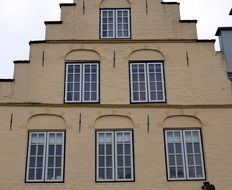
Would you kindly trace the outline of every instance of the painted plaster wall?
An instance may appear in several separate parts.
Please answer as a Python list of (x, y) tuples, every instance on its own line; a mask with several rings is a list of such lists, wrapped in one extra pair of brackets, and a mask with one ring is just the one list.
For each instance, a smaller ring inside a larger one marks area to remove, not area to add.
[(99, 26), (100, 8), (131, 8), (131, 19), (132, 39), (197, 39), (196, 28), (196, 23), (180, 23), (179, 20), (180, 20), (179, 5), (177, 4), (173, 4), (167, 5), (161, 4), (160, 0), (148, 0), (148, 12), (146, 12), (146, 1), (136, 0), (128, 1), (124, 0), (122, 1), (108, 0), (104, 1), (96, 0), (84, 0), (86, 1), (81, 0), (76, 2), (78, 5), (70, 7), (65, 7), (65, 6), (61, 8), (62, 12), (61, 17), (63, 24), (57, 24), (47, 25), (46, 32), (46, 40), (74, 39), (84, 40), (85, 39), (90, 40), (94, 40), (99, 39)]
[[(99, 190), (109, 189), (118, 190), (124, 189), (169, 190), (184, 189), (195, 190), (201, 188), (202, 181), (167, 182), (166, 173), (163, 132), (163, 128), (202, 128), (202, 133), (207, 179), (215, 185), (217, 189), (231, 190), (232, 156), (231, 125), (232, 121), (231, 94), (230, 85), (227, 77), (223, 54), (215, 52), (212, 42), (197, 42), (195, 23), (179, 23), (179, 9), (177, 4), (161, 4), (159, 0), (154, 1), (148, 0), (148, 14), (146, 14), (145, 1), (137, 0), (95, 0), (85, 0), (85, 14), (83, 14), (83, 1), (76, 1), (77, 6), (61, 6), (63, 24), (47, 24), (46, 43), (31, 43), (29, 64), (15, 64), (14, 82), (0, 82), (0, 167), (4, 174), (0, 176), (0, 189), (25, 190), (37, 190), (42, 188), (52, 190), (65, 189), (69, 190), (80, 189), (92, 189)], [(113, 129), (132, 129), (134, 133), (134, 142), (135, 182), (119, 183), (95, 183), (95, 130), (100, 129)], [(65, 171), (65, 182), (58, 184), (40, 184), (24, 183), (25, 174), (28, 131), (66, 130)], [(137, 60), (160, 60), (164, 62), (164, 67), (167, 97), (167, 103), (161, 104), (134, 105), (130, 104), (129, 85), (129, 62)], [(75, 105), (63, 104), (64, 92), (65, 62), (70, 61), (94, 61), (100, 61), (100, 104), (92, 105)], [(99, 40), (99, 8), (114, 7), (126, 7), (131, 7), (132, 19), (132, 39), (126, 40)], [(147, 134), (147, 114), (150, 118), (150, 132)], [(79, 114), (82, 114), (81, 132), (79, 132)], [(166, 121), (166, 117), (177, 116), (174, 120)], [(133, 125), (123, 122), (125, 118), (129, 119)], [(114, 50), (116, 56), (114, 69), (113, 64)], [(101, 120), (105, 115), (109, 120)], [(13, 114), (12, 127), (10, 123)], [(188, 121), (183, 118), (193, 118)], [(117, 121), (117, 117), (124, 117)], [(200, 123), (192, 122), (194, 120)]]
[[(156, 189), (160, 190), (181, 189), (187, 189), (191, 190), (200, 189), (203, 181), (196, 181), (168, 182), (166, 178), (166, 171), (164, 145), (163, 129), (168, 128), (202, 128), (202, 133), (205, 161), (207, 178), (210, 182), (214, 183), (217, 189), (230, 190), (232, 184), (231, 180), (232, 164), (231, 135), (232, 109), (220, 108), (188, 108), (184, 109), (180, 108), (159, 108), (155, 109), (146, 107), (141, 108), (111, 107), (81, 107), (39, 107), (35, 106), (5, 107), (1, 106), (0, 111), (1, 134), (0, 145), (1, 158), (0, 167), (4, 174), (0, 176), (1, 189), (36, 190), (43, 188), (48, 189), (81, 189), (112, 189), (116, 190), (123, 189), (145, 189), (149, 190)], [(120, 124), (120, 119), (113, 125), (97, 125), (98, 118), (117, 117), (123, 117), (128, 118), (132, 123), (131, 127), (125, 126), (129, 129), (132, 129), (134, 133), (134, 151), (135, 173), (135, 182), (115, 183), (95, 183), (95, 131), (98, 129), (115, 129), (115, 125), (119, 129), (125, 127)], [(24, 183), (25, 175), (28, 130), (48, 130), (66, 130), (65, 169), (65, 182), (60, 184), (46, 184)], [(48, 120), (49, 126), (45, 126), (43, 121), (34, 119), (31, 123), (30, 118), (44, 116), (47, 118), (59, 117), (62, 122), (52, 123), (52, 120)], [(150, 115), (150, 132), (147, 134), (147, 115)], [(79, 114), (82, 114), (81, 132), (79, 132)], [(12, 127), (10, 131), (10, 113), (13, 113), (13, 118)], [(176, 117), (177, 119), (166, 121), (170, 117)]]
[[(24, 102), (47, 103), (55, 103), (62, 104), (64, 100), (65, 61), (89, 61), (91, 60), (100, 61), (100, 104), (130, 104), (129, 73), (129, 61), (148, 60), (160, 60), (164, 61), (164, 68), (167, 96), (167, 104), (227, 104), (231, 103), (231, 93), (229, 81), (227, 80), (226, 71), (222, 54), (214, 52), (212, 43), (207, 43), (179, 42), (173, 43), (163, 42), (116, 42), (114, 41), (110, 42), (81, 43), (77, 44), (58, 44), (54, 43), (42, 44), (31, 44), (30, 64), (15, 64), (15, 80), (14, 88), (12, 87), (7, 91), (0, 95), (0, 102)], [(143, 50), (144, 54), (139, 54), (135, 57), (130, 57), (131, 54), (137, 50)], [(66, 57), (69, 52), (75, 52), (75, 50), (81, 52), (71, 57)], [(148, 53), (152, 50), (155, 56), (157, 52), (161, 55), (156, 57)], [(93, 51), (99, 55), (94, 57), (89, 51)], [(114, 50), (115, 52), (115, 69), (113, 65)], [(43, 50), (44, 52), (44, 65), (43, 67), (42, 60)], [(0, 90), (4, 91), (5, 87), (0, 84)], [(186, 56), (186, 52), (188, 52), (188, 62)]]

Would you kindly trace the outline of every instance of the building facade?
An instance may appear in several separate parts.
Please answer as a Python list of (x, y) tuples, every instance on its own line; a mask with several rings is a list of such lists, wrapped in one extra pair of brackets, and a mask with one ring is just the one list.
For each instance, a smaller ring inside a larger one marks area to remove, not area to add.
[(43, 188), (49, 190), (59, 190), (90, 189), (98, 190), (114, 189), (175, 190), (179, 189), (200, 190), (205, 180), (215, 185), (216, 189), (230, 190), (232, 185), (231, 179), (232, 167), (232, 116), (232, 107), (231, 90), (223, 53), (214, 51), (214, 40), (197, 40), (196, 20), (180, 20), (179, 3), (165, 3), (158, 0), (149, 1), (133, 0), (77, 0), (70, 4), (61, 4), (61, 21), (46, 21), (46, 40), (30, 42), (30, 59), (15, 61), (15, 72), (13, 80), (0, 80), (0, 149), (1, 157), (0, 166), (2, 173), (0, 177), (1, 189), (28, 190), (37, 190)]
[[(219, 37), (220, 47), (221, 48), (220, 50), (224, 53), (225, 57), (225, 61), (227, 68), (227, 72), (228, 78), (231, 82), (231, 86), (232, 84), (232, 44), (232, 27), (219, 27), (215, 35)], [(232, 15), (232, 8), (229, 14), (230, 15)]]

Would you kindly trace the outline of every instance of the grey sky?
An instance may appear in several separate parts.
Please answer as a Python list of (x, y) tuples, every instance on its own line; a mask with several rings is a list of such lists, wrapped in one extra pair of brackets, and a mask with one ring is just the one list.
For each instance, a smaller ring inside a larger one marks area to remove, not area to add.
[[(21, 60), (28, 59), (29, 53), (29, 47), (28, 42), (31, 40), (44, 40), (45, 32), (44, 20), (59, 20), (60, 16), (60, 12), (59, 3), (72, 3), (73, 0), (7, 0), (1, 0), (0, 13), (1, 32), (0, 39), (1, 42), (0, 47), (0, 78), (13, 78), (13, 60)], [(232, 7), (232, 0), (177, 0), (181, 3), (180, 7), (181, 13), (181, 19), (197, 19), (198, 22), (197, 26), (199, 39), (214, 39), (216, 30), (218, 26), (232, 26), (232, 16), (228, 16), (229, 12)], [(216, 43), (216, 48), (218, 51), (218, 43)]]

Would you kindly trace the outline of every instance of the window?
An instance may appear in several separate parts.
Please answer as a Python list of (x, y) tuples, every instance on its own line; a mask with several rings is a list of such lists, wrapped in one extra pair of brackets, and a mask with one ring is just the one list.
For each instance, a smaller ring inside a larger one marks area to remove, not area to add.
[(161, 62), (140, 62), (136, 63), (130, 63), (130, 78), (131, 98), (131, 102), (165, 102), (165, 87), (163, 69), (163, 63)]
[(133, 159), (132, 136), (132, 131), (99, 131), (96, 135), (97, 152), (96, 157), (97, 155), (96, 161), (97, 169), (96, 173), (97, 177), (97, 181), (134, 181)]
[(168, 180), (194, 180), (205, 179), (203, 156), (201, 137), (200, 130), (165, 130), (166, 152), (167, 165), (168, 175)]
[(88, 102), (99, 102), (99, 64), (97, 63), (70, 63), (66, 64), (66, 72), (65, 93), (65, 102), (69, 103)]
[(27, 160), (27, 168), (26, 181), (29, 182), (63, 182), (64, 148), (64, 132), (30, 132), (29, 135), (28, 153)]
[(101, 38), (130, 38), (130, 13), (129, 9), (102, 9), (101, 12)]

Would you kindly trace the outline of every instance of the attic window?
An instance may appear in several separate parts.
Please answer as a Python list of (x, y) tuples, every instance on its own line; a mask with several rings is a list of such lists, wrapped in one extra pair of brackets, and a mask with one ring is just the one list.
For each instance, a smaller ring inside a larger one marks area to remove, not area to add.
[(101, 38), (130, 38), (130, 10), (128, 9), (101, 9)]

